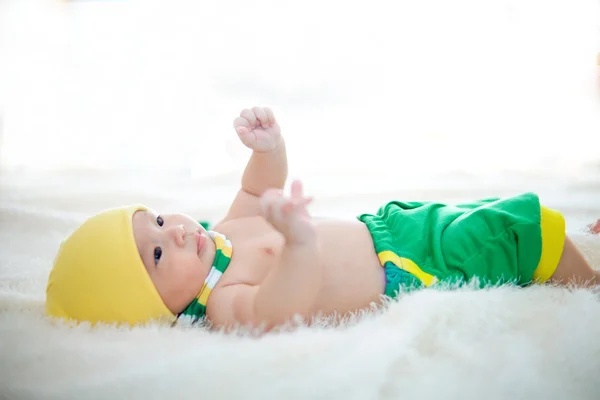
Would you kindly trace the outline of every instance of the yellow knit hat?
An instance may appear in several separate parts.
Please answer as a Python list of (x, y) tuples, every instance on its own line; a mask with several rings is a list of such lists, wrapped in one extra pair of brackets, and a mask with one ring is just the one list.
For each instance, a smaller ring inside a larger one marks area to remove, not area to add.
[(54, 265), (49, 277), (46, 293), (46, 313), (51, 316), (80, 321), (111, 323), (128, 323), (132, 325), (149, 321), (166, 319), (171, 322), (176, 318), (164, 304), (149, 276), (138, 252), (133, 233), (132, 218), (136, 211), (148, 209), (140, 204), (125, 207), (110, 209), (88, 219), (63, 242), (54, 261)]

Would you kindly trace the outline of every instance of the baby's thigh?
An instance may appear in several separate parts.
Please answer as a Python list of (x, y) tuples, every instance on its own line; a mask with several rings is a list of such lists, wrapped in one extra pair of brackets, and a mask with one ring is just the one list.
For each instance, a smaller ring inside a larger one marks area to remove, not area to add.
[(568, 235), (565, 239), (564, 245), (560, 260), (554, 273), (551, 277), (550, 282), (560, 284), (574, 284), (585, 287), (592, 286), (598, 283), (598, 278), (599, 272), (594, 270), (581, 252), (575, 245)]

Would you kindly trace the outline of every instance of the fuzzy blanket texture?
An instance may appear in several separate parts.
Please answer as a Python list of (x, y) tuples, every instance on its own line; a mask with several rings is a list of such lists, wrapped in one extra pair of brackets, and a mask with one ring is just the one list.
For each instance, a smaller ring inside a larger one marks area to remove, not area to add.
[[(68, 185), (46, 177), (31, 184), (20, 178), (2, 180), (0, 214), (0, 397), (14, 399), (163, 399), (234, 398), (257, 399), (506, 399), (596, 399), (600, 397), (600, 302), (595, 291), (538, 286), (525, 289), (505, 287), (482, 290), (427, 290), (407, 295), (384, 308), (350, 318), (339, 326), (331, 326), (324, 320), (319, 326), (276, 332), (259, 338), (247, 334), (223, 335), (198, 328), (149, 326), (130, 329), (111, 327), (68, 326), (48, 320), (43, 315), (44, 293), (47, 276), (59, 242), (89, 214), (99, 209), (135, 199), (159, 208), (176, 209), (212, 218), (223, 211), (228, 202), (219, 200), (220, 206), (200, 208), (173, 198), (190, 199), (194, 193), (217, 199), (220, 188), (212, 182), (195, 185), (186, 196), (180, 183), (170, 180), (170, 189), (181, 191), (168, 198), (152, 195), (125, 183), (120, 187), (113, 179), (93, 179), (71, 176)], [(575, 229), (572, 234), (596, 268), (600, 268), (600, 238)], [(325, 214), (341, 201), (330, 202), (316, 199), (315, 209)], [(363, 208), (372, 200), (355, 196), (346, 200)]]

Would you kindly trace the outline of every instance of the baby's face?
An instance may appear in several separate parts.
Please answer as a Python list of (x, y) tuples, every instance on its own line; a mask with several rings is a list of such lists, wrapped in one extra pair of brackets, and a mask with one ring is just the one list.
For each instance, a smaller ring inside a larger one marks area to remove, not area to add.
[(140, 256), (152, 281), (163, 301), (169, 310), (175, 314), (182, 312), (199, 293), (215, 257), (215, 244), (210, 236), (203, 227), (190, 217), (180, 214), (159, 215), (152, 211), (137, 211), (133, 217), (133, 230), (135, 239)]

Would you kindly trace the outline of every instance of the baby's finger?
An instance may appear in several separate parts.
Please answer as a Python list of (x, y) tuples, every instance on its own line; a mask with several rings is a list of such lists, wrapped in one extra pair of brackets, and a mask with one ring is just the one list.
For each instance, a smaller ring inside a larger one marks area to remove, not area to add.
[(239, 117), (234, 120), (234, 127), (237, 133), (241, 135), (242, 135), (246, 134), (250, 132), (249, 122), (244, 118), (240, 117)]
[(284, 225), (286, 225), (288, 218), (290, 214), (293, 210), (294, 206), (289, 199), (279, 198), (265, 198), (261, 204), (264, 217), (278, 230), (284, 229)]
[(248, 109), (245, 109), (241, 111), (240, 116), (241, 117), (247, 120), (249, 124), (249, 127), (252, 128), (256, 126), (257, 124), (257, 120), (255, 115), (252, 111)]
[(296, 208), (296, 206), (294, 202), (289, 200), (285, 200), (281, 205), (280, 209), (281, 213), (280, 217), (284, 217), (282, 218), (288, 217), (291, 212)]
[(234, 128), (236, 128), (242, 126), (249, 128), (250, 126), (250, 125), (247, 119), (242, 117), (238, 117), (234, 119), (234, 123), (233, 124)]
[(263, 128), (265, 128), (269, 127), (269, 120), (267, 115), (263, 109), (259, 107), (254, 107), (252, 110)]
[(272, 209), (278, 200), (276, 200), (281, 198), (283, 193), (280, 189), (274, 188), (270, 188), (265, 191), (262, 195), (260, 199), (261, 210), (266, 218), (270, 217), (272, 213)]
[(274, 125), (276, 122), (276, 120), (273, 111), (268, 107), (264, 107), (264, 110), (268, 118), (269, 122), (270, 125)]
[(294, 201), (294, 211), (304, 216), (308, 216), (309, 214), (306, 208), (312, 201), (314, 199), (311, 197), (307, 198), (304, 198), (297, 200)]
[(240, 126), (235, 129), (238, 134), (241, 135), (246, 135), (250, 133), (250, 132), (247, 127)]
[(308, 198), (303, 198), (291, 199), (291, 201), (294, 205), (295, 208), (300, 208), (304, 207), (312, 202), (313, 198), (314, 197), (306, 197)]
[(301, 181), (299, 180), (294, 180), (291, 185), (291, 197), (294, 199), (301, 199), (303, 196), (303, 186)]

